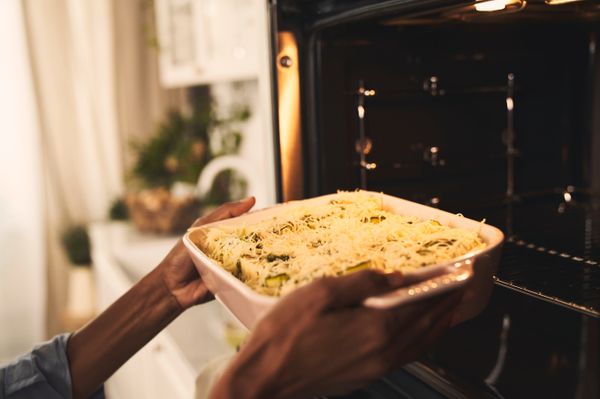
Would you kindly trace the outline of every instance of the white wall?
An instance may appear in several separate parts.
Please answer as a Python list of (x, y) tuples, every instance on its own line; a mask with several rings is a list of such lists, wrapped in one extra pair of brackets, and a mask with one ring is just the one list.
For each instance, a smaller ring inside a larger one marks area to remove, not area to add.
[(43, 217), (43, 190), (41, 172), (41, 155), (36, 106), (27, 49), (22, 4), (20, 0), (0, 0), (0, 7), (0, 361), (9, 359), (27, 350), (35, 343), (43, 339), (44, 333), (45, 263), (45, 239)]
[(271, 126), (266, 125), (270, 122), (271, 115), (266, 108), (270, 107), (270, 103), (264, 101), (259, 95), (261, 88), (257, 80), (248, 80), (234, 83), (228, 82), (222, 82), (210, 84), (211, 94), (215, 102), (217, 113), (226, 118), (233, 105), (245, 105), (249, 107), (251, 115), (250, 119), (242, 125), (243, 139), (239, 155), (249, 166), (243, 171), (247, 180), (252, 180), (251, 185), (253, 189), (248, 194), (256, 197), (256, 209), (272, 205), (276, 202), (274, 147)]

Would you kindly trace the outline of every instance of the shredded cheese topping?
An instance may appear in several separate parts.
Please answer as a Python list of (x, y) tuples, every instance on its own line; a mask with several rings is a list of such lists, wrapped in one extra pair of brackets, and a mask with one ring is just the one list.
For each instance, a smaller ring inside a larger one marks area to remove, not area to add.
[(383, 208), (382, 199), (362, 192), (339, 192), (328, 204), (317, 206), (303, 206), (292, 209), (282, 215), (247, 226), (222, 226), (208, 229), (202, 247), (206, 254), (257, 292), (274, 296), (284, 295), (318, 277), (342, 275), (366, 268), (379, 269), (385, 271), (404, 271), (448, 261), (486, 246), (477, 232), (446, 226), (433, 219), (427, 220), (391, 213)]

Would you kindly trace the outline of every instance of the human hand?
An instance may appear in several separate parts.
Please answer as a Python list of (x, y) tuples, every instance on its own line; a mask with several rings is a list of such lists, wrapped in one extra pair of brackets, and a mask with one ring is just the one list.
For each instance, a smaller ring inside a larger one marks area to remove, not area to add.
[[(192, 260), (186, 250), (181, 238), (157, 268), (164, 283), (170, 293), (174, 296), (181, 307), (184, 310), (194, 305), (205, 302), (212, 297), (211, 293), (208, 291), (194, 265)], [(249, 198), (236, 202), (227, 203), (221, 206), (211, 213), (197, 220), (192, 227), (195, 227), (225, 219), (238, 216), (250, 210), (255, 203), (255, 197), (249, 197)]]
[(296, 398), (347, 393), (365, 385), (391, 370), (415, 359), (449, 328), (454, 311), (462, 296), (462, 291), (454, 292), (412, 304), (390, 309), (373, 309), (362, 306), (363, 299), (407, 285), (406, 279), (399, 273), (385, 275), (374, 271), (366, 270), (337, 278), (324, 278), (298, 289), (282, 299), (259, 324), (212, 392), (212, 398)]

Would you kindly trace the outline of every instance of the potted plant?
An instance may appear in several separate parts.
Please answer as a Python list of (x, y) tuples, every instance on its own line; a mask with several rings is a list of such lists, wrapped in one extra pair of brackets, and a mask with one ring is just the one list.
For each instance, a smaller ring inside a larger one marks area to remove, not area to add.
[(74, 225), (65, 230), (62, 236), (62, 243), (71, 264), (69, 271), (68, 282), (67, 305), (66, 312), (68, 320), (86, 320), (94, 314), (93, 277), (91, 269), (90, 240), (85, 226), (81, 225)]
[[(196, 196), (195, 185), (204, 166), (214, 157), (238, 152), (241, 144), (242, 136), (238, 125), (249, 118), (249, 110), (244, 107), (235, 108), (227, 118), (218, 118), (213, 110), (211, 98), (207, 89), (198, 89), (193, 91), (191, 112), (173, 111), (169, 112), (152, 137), (147, 141), (133, 143), (132, 148), (137, 157), (129, 179), (130, 190), (125, 196), (129, 217), (137, 228), (144, 232), (163, 233), (178, 233), (186, 229), (200, 213), (201, 199)], [(214, 146), (209, 143), (210, 133), (213, 129), (219, 131), (219, 146)]]

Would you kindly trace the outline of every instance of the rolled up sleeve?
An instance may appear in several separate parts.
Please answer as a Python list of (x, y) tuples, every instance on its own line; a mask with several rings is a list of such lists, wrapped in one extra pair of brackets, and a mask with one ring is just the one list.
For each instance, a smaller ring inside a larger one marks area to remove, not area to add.
[[(72, 398), (70, 370), (67, 355), (67, 343), (71, 334), (63, 334), (55, 337), (51, 340), (36, 347), (30, 352), (21, 356), (13, 362), (0, 368), (0, 399), (42, 398), (57, 399)], [(103, 389), (100, 389), (92, 398), (104, 398)]]

